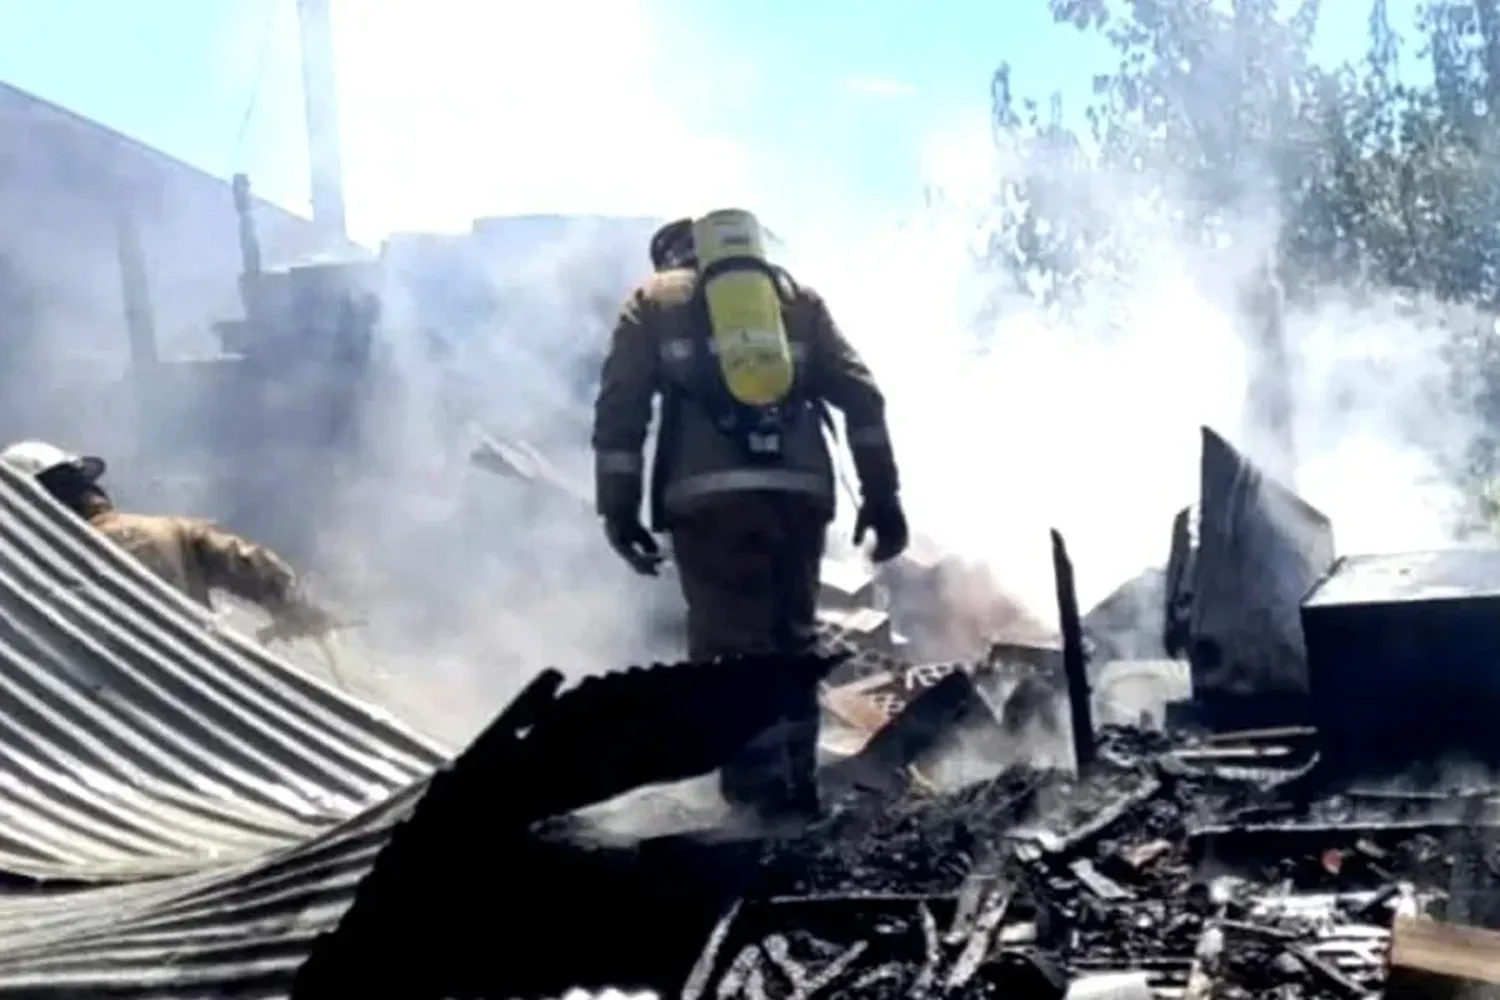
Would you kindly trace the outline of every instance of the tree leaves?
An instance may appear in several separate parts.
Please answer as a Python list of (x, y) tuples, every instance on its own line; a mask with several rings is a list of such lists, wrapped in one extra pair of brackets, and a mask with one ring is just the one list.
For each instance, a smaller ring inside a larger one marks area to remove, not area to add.
[[(1487, 481), (1500, 472), (1500, 338), (1487, 318), (1500, 310), (1500, 0), (1428, 0), (1410, 25), (1391, 25), (1385, 0), (1370, 3), (1367, 54), (1353, 64), (1320, 67), (1311, 57), (1320, 0), (1235, 0), (1227, 6), (1210, 0), (1049, 0), (1055, 21), (1107, 39), (1119, 58), (1113, 72), (1094, 75), (1083, 137), (1017, 95), (1007, 66), (996, 72), (993, 90), (995, 136), (1020, 167), (1005, 183), (1002, 230), (992, 242), (992, 262), (1052, 306), (1066, 308), (1101, 271), (1118, 270), (1134, 252), (1130, 214), (1100, 203), (1102, 178), (1116, 199), (1174, 205), (1170, 221), (1178, 240), (1215, 247), (1227, 225), (1270, 208), (1283, 220), (1276, 240), (1280, 275), (1294, 301), (1331, 286), (1359, 292), (1394, 291), (1460, 307), (1443, 351), (1452, 368), (1453, 407), (1473, 412), (1485, 431), (1455, 474), (1477, 499), (1500, 496)], [(1402, 80), (1403, 52), (1424, 60), (1424, 81)]]

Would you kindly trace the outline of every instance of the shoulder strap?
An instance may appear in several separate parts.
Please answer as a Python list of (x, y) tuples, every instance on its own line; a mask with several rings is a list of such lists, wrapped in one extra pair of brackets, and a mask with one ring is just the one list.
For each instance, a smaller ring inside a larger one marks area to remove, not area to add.
[(717, 275), (742, 270), (760, 271), (771, 280), (782, 303), (783, 322), (789, 321), (786, 309), (796, 292), (796, 283), (786, 271), (757, 258), (726, 258), (703, 269), (689, 303), (689, 324), (694, 356), (692, 361), (693, 383), (691, 387), (677, 387), (681, 396), (692, 399), (705, 409), (720, 431), (737, 440), (749, 458), (755, 461), (773, 460), (773, 456), (752, 452), (748, 443), (752, 435), (781, 437), (801, 416), (804, 406), (816, 407), (824, 424), (831, 427), (831, 415), (806, 388), (804, 365), (795, 366), (793, 383), (781, 404), (768, 407), (751, 407), (737, 400), (729, 390), (712, 344), (712, 332), (705, 292), (706, 281)]
[(714, 262), (701, 269), (699, 280), (694, 291), (695, 299), (702, 299), (704, 287), (709, 280), (720, 275), (737, 271), (755, 271), (763, 274), (772, 282), (784, 306), (790, 302), (797, 288), (796, 283), (785, 269), (771, 264), (763, 259), (752, 257), (727, 257)]

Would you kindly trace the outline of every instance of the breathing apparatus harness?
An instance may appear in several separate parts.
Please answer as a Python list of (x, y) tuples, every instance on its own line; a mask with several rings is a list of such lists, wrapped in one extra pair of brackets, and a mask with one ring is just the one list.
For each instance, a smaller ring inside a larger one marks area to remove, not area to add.
[(795, 281), (785, 269), (753, 257), (735, 257), (720, 260), (702, 268), (689, 307), (694, 353), (694, 390), (690, 396), (704, 408), (715, 427), (738, 445), (747, 462), (758, 465), (777, 463), (784, 457), (785, 436), (813, 402), (806, 388), (805, 365), (795, 365), (792, 384), (778, 402), (765, 405), (750, 405), (736, 398), (730, 390), (718, 365), (705, 289), (713, 278), (729, 272), (744, 270), (758, 271), (769, 279), (782, 303), (784, 322), (786, 306), (793, 300), (797, 287)]

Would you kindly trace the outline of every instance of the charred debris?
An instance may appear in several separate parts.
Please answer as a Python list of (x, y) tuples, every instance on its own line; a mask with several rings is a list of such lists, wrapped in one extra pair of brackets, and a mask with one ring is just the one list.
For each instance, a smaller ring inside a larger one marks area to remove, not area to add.
[[(544, 997), (610, 986), (695, 998), (925, 997), (1304, 998), (1433, 997), (1500, 985), (1500, 795), (1486, 779), (1500, 750), (1500, 553), (1482, 550), (1335, 559), (1330, 522), (1205, 429), (1200, 505), (1176, 518), (1166, 576), (1148, 583), (1163, 652), (1143, 663), (1110, 658), (1130, 643), (1111, 631), (1129, 594), (1079, 615), (1065, 540), (1053, 534), (1062, 646), (998, 646), (980, 662), (910, 667), (879, 651), (847, 649), (818, 658), (659, 667), (596, 678), (564, 690), (560, 675), (545, 673), (446, 770), (387, 843), (338, 928), (316, 941), (292, 996)], [(590, 824), (576, 810), (646, 784), (707, 773), (805, 684), (821, 684), (830, 745), (822, 776), (829, 814), (806, 829), (708, 828), (627, 840)], [(1126, 717), (1103, 696), (1113, 674), (1170, 672), (1169, 659), (1186, 660), (1192, 691), (1156, 719)], [(1017, 749), (1054, 736), (1052, 761)]]

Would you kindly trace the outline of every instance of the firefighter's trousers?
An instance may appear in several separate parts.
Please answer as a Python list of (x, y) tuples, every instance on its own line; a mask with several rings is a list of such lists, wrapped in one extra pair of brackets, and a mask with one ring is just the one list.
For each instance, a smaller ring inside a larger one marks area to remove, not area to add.
[[(695, 661), (728, 655), (810, 651), (816, 645), (816, 609), (829, 511), (800, 496), (771, 493), (739, 493), (673, 518), (670, 533), (688, 616), (689, 657)], [(721, 790), (729, 802), (767, 812), (812, 810), (818, 806), (814, 780), (819, 710), (816, 685), (810, 682), (805, 700), (779, 723), (753, 740), (720, 774)]]

